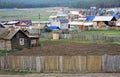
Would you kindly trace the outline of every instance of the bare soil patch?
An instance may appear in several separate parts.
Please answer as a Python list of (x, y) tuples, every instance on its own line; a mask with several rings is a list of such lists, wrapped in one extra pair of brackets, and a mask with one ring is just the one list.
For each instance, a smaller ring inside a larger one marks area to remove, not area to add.
[(41, 47), (43, 48), (37, 47), (36, 47), (29, 49), (25, 49), (21, 51), (17, 51), (9, 55), (24, 56), (71, 56), (86, 55), (102, 55), (106, 54), (111, 55), (120, 55), (120, 45), (114, 44), (91, 44), (83, 43), (67, 42), (63, 42), (58, 44), (53, 44), (52, 46), (52, 44)]

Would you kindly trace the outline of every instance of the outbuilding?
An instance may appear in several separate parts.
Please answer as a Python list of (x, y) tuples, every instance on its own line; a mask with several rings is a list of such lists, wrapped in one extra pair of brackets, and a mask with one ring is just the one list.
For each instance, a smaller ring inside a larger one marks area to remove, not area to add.
[(115, 24), (117, 20), (114, 16), (95, 16), (94, 20), (93, 18), (94, 26), (93, 24), (94, 29), (108, 29), (116, 26), (115, 25)]

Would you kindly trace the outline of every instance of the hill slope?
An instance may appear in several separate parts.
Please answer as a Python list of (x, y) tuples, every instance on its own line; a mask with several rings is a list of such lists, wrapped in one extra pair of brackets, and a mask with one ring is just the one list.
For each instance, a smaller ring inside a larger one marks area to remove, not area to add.
[(28, 8), (43, 7), (53, 7), (57, 6), (57, 7), (61, 6), (66, 7), (72, 7), (81, 8), (79, 7), (85, 8), (89, 8), (90, 6), (105, 7), (120, 7), (120, 1), (118, 0), (99, 0), (101, 1), (95, 0), (0, 0), (0, 8)]

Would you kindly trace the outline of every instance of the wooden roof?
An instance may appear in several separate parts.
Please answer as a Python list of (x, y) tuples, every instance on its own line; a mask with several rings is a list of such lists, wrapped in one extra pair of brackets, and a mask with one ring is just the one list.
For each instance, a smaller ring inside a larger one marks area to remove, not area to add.
[(9, 34), (9, 30), (4, 28), (0, 28), (0, 39), (5, 39), (3, 38)]
[(28, 37), (25, 33), (20, 30), (15, 30), (12, 32), (11, 33), (8, 29), (2, 28), (0, 28), (0, 39), (8, 39), (9, 40), (13, 38), (16, 33), (20, 31), (24, 34), (27, 36), (25, 37)]

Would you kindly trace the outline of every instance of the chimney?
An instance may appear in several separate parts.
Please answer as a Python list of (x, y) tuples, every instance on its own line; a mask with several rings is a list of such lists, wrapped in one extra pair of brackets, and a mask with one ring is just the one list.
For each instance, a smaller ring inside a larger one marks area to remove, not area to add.
[(14, 27), (12, 26), (10, 26), (9, 29), (10, 32), (14, 32)]

